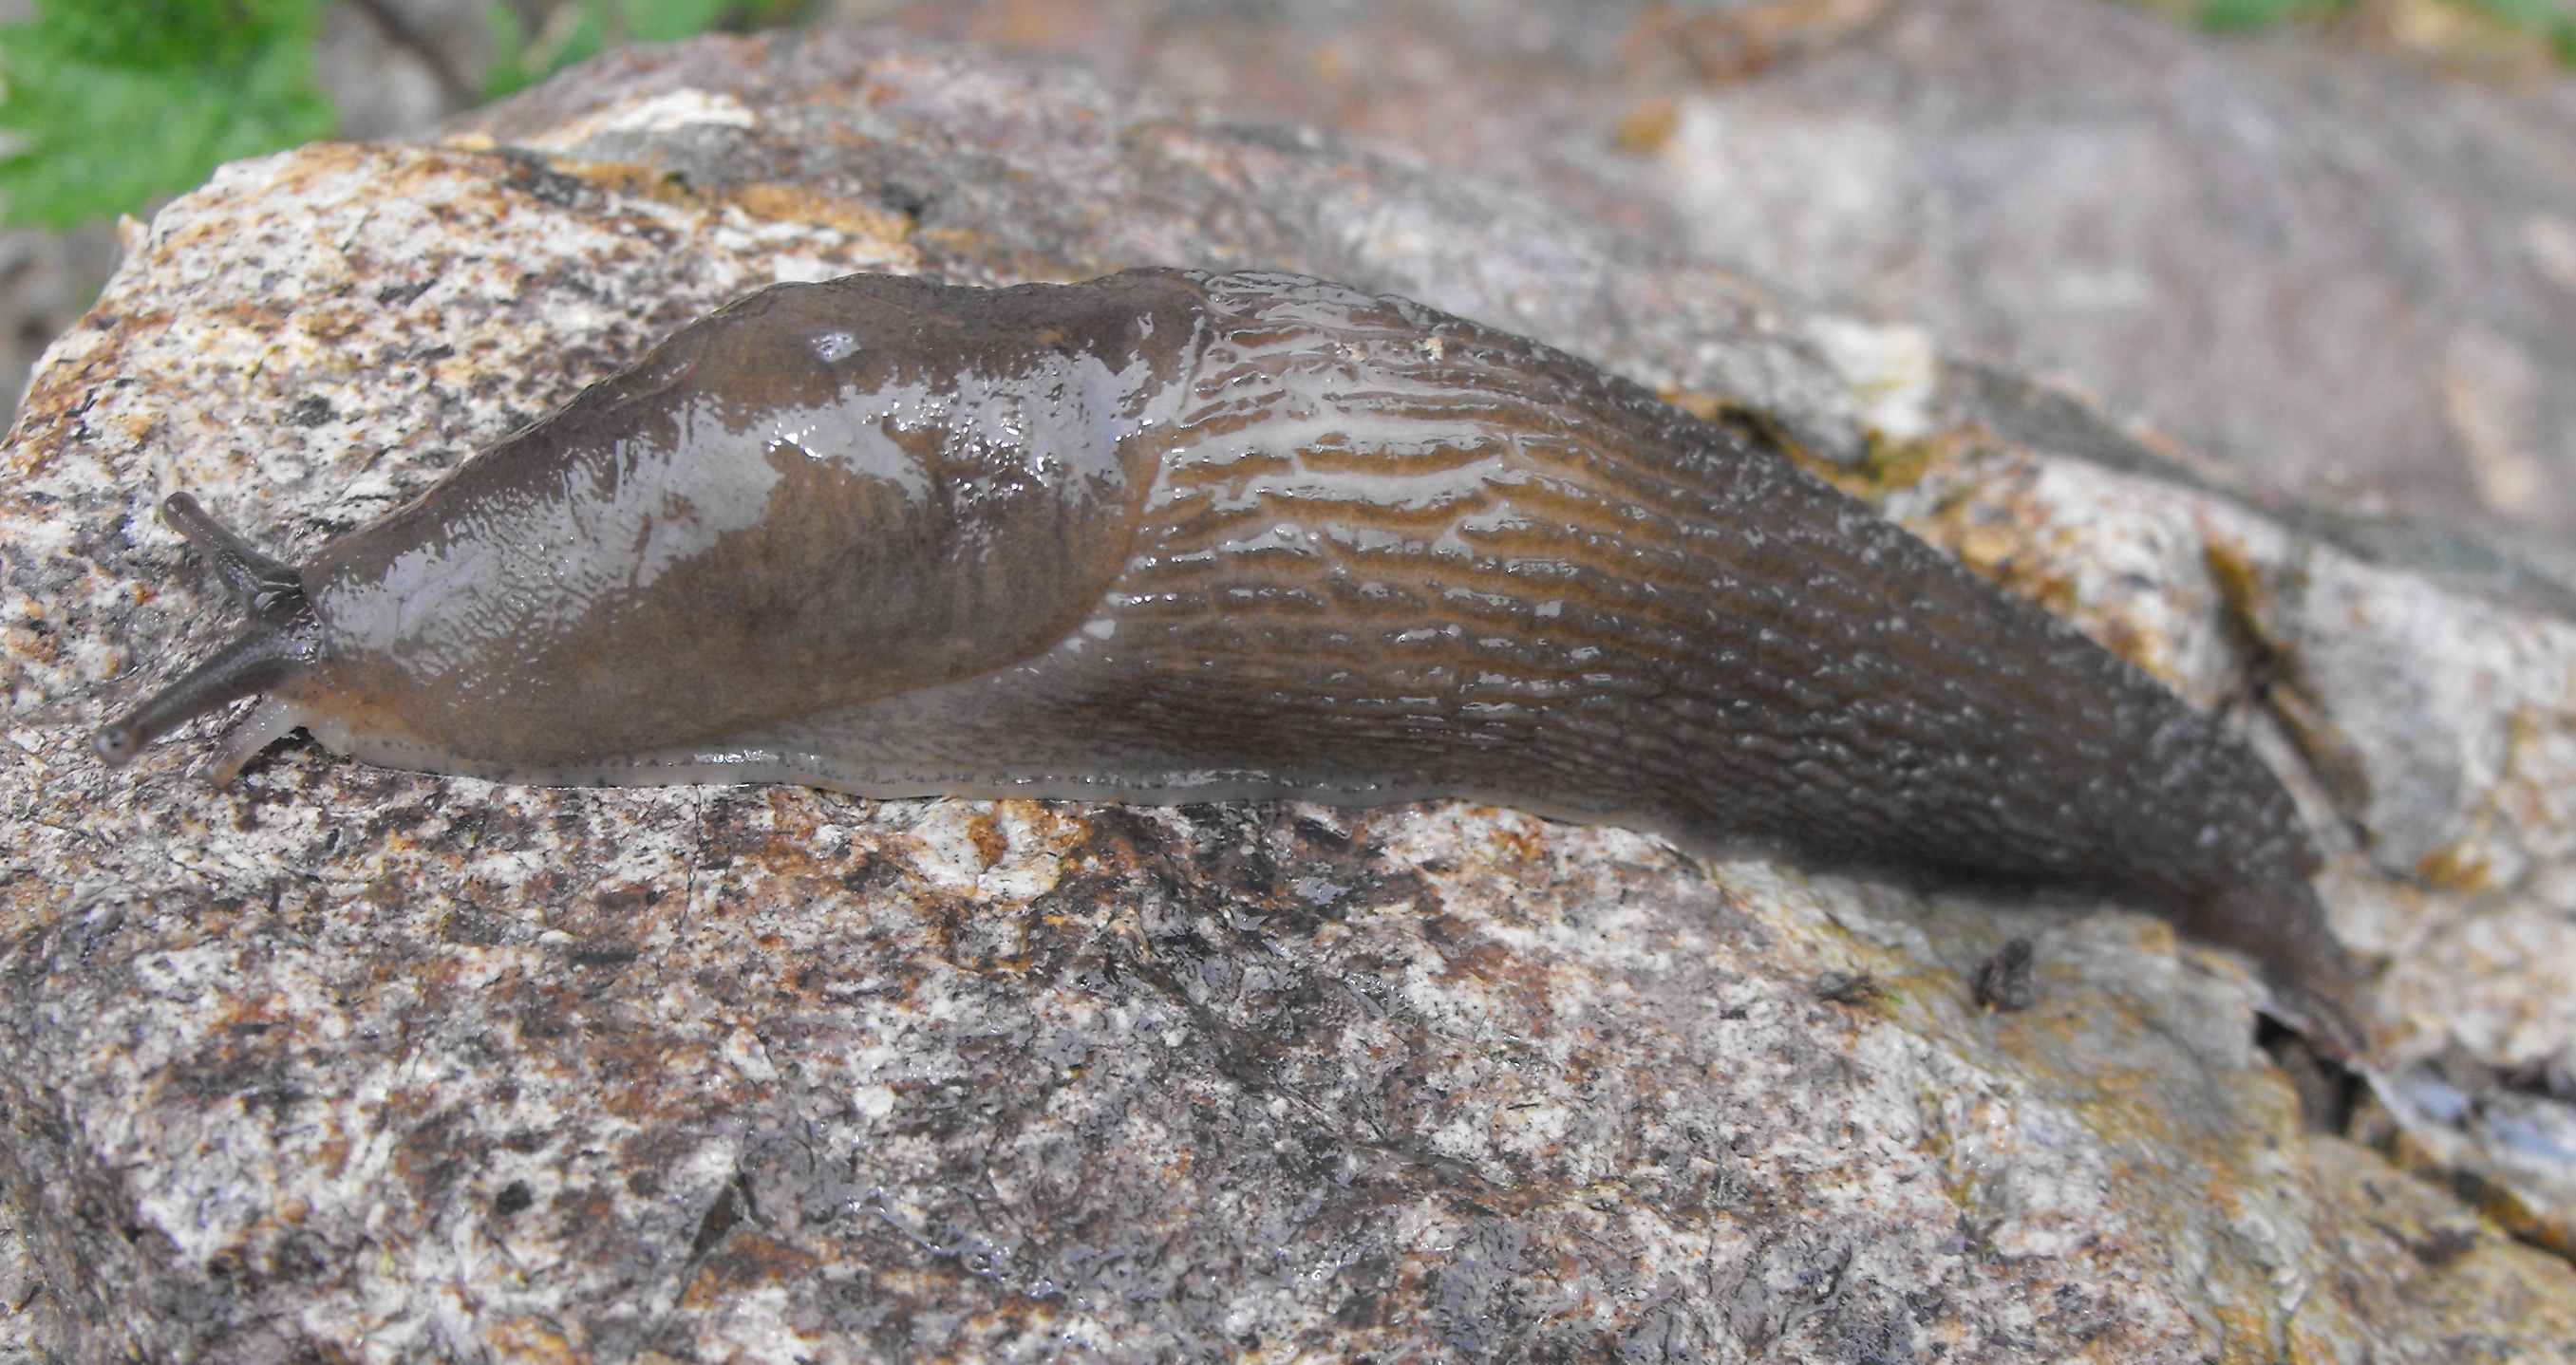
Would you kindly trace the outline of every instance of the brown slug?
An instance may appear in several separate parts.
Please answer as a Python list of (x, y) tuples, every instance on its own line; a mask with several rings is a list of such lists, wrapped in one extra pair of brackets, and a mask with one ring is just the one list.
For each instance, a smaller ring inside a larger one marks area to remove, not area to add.
[(2316, 861), (2289, 796), (2248, 748), (2134, 668), (1779, 457), (1563, 352), (1416, 304), (1287, 274), (1140, 270), (1075, 285), (982, 290), (879, 275), (770, 287), (712, 313), (375, 524), (330, 542), (300, 571), (254, 551), (181, 493), (164, 506), (252, 613), (247, 633), (95, 737), (111, 765), (193, 716), (262, 693), (219, 752), (218, 784), (292, 728), (373, 764), (535, 783), (797, 782), (871, 796), (1038, 796), (1152, 803), (1281, 796), (1351, 804), (1456, 796), (1658, 832), (1699, 853), (1751, 848), (1820, 865), (2110, 895), (2257, 960), (2280, 1012), (2353, 1055), (2355, 983), (2307, 878)]

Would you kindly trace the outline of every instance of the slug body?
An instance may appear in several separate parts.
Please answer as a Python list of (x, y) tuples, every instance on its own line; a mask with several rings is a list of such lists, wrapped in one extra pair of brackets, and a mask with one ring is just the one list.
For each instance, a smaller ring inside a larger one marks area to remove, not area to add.
[(872, 796), (1011, 795), (1159, 802), (1278, 796), (1362, 804), (1452, 795), (1656, 831), (1703, 853), (1750, 847), (1815, 863), (2110, 894), (2257, 959), (2282, 1011), (2352, 1051), (2351, 978), (2306, 878), (2315, 860), (2289, 797), (2246, 747), (2138, 671), (1785, 461), (1564, 353), (1411, 303), (1289, 275), (1138, 271), (1077, 285), (978, 290), (872, 275), (760, 291), (671, 336), (636, 365), (470, 461), (420, 499), (293, 569), (263, 558), (177, 496), (169, 509), (254, 610), (250, 634), (98, 737), (113, 762), (190, 716), (255, 691), (264, 697), (226, 743), (218, 781), (292, 727), (372, 763), (546, 784), (794, 781)]

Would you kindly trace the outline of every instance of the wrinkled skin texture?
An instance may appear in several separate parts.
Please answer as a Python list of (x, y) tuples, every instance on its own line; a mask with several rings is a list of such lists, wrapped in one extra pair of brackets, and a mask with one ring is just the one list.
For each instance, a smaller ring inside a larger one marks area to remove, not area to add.
[[(310, 604), (304, 655), (242, 680), (268, 696), (233, 741), (220, 776), (299, 724), (334, 749), (393, 766), (546, 783), (794, 781), (872, 795), (1018, 795), (1158, 802), (1282, 796), (1355, 803), (1455, 795), (1658, 831), (1700, 852), (1749, 847), (1830, 866), (2114, 895), (2259, 961), (2282, 1012), (2355, 1052), (2351, 978), (2306, 878), (2315, 860), (2287, 793), (2247, 748), (2139, 672), (1778, 457), (1564, 353), (1408, 302), (1290, 275), (1139, 271), (1076, 285), (976, 291), (878, 275), (768, 289), (717, 312), (294, 574)], [(113, 733), (124, 753), (175, 721), (158, 714)]]

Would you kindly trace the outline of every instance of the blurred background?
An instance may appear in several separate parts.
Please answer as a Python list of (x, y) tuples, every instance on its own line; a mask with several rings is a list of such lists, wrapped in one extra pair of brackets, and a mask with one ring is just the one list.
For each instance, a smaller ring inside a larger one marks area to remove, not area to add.
[(1572, 202), (1682, 260), (1735, 272), (1777, 296), (1857, 318), (1924, 327), (1940, 350), (2092, 398), (2152, 447), (2278, 499), (2467, 528), (2558, 559), (2576, 520), (2576, 0), (1741, 0), (1737, 3), (1191, 0), (0, 0), (1, 399), (13, 408), (35, 358), (90, 302), (115, 261), (117, 215), (142, 218), (224, 162), (315, 140), (432, 136), (442, 120), (619, 44), (822, 26), (890, 24), (924, 36), (1058, 54), (1205, 116), (1311, 126), (1510, 189)]

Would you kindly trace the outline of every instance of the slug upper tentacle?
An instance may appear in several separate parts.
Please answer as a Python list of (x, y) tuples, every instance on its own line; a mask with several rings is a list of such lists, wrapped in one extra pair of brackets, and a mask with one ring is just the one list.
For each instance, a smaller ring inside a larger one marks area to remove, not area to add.
[(187, 717), (253, 691), (267, 693), (217, 773), (299, 724), (332, 749), (398, 767), (561, 784), (785, 779), (872, 795), (1022, 795), (1153, 801), (1275, 795), (1357, 803), (1455, 795), (1656, 830), (1700, 851), (1749, 846), (1821, 863), (2101, 892), (2156, 911), (2263, 964), (2280, 1009), (2357, 1052), (2352, 971), (2322, 924), (2306, 834), (2282, 786), (2242, 744), (2130, 666), (1780, 458), (1562, 352), (1411, 303), (1286, 274), (1136, 271), (1083, 284), (976, 291), (878, 275), (768, 289), (712, 314), (383, 520), (330, 543), (299, 573), (258, 555), (179, 498), (169, 513), (253, 609), (252, 633), (98, 737), (111, 763)]

